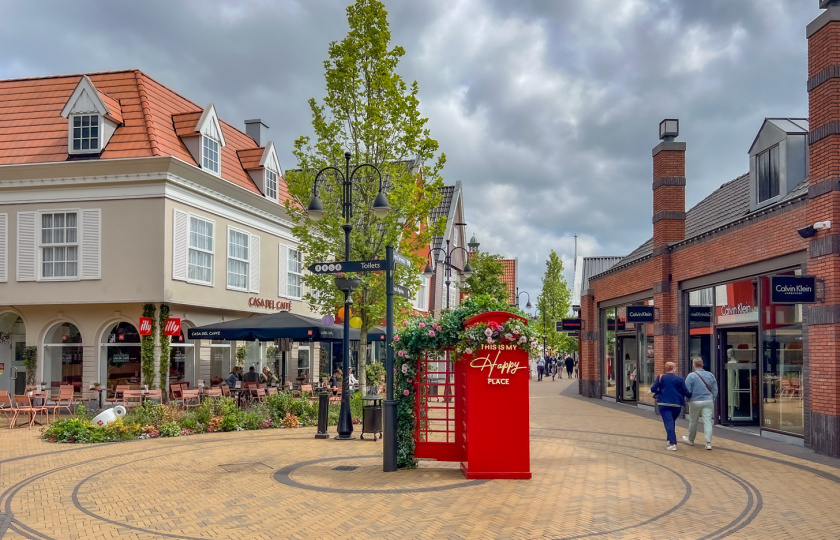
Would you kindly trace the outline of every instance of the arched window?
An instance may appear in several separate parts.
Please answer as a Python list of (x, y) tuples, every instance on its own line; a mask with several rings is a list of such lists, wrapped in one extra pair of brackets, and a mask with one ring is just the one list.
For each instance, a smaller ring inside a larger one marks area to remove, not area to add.
[(140, 336), (135, 326), (126, 322), (119, 322), (103, 333), (101, 345), (101, 358), (105, 359), (101, 363), (102, 369), (101, 376), (104, 381), (95, 381), (105, 383), (109, 388), (117, 384), (139, 384), (141, 372), (141, 357)]
[(65, 322), (57, 324), (50, 328), (45, 337), (44, 344), (43, 382), (51, 388), (57, 388), (63, 384), (72, 384), (77, 392), (82, 390), (83, 364), (83, 358), (82, 337), (77, 327), (70, 323)]

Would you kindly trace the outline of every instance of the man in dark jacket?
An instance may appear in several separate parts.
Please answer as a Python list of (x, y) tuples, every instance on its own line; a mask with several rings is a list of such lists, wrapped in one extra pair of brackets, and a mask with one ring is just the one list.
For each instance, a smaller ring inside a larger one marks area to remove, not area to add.
[(565, 366), (568, 376), (569, 379), (571, 379), (574, 366), (574, 361), (571, 355), (567, 355), (565, 359)]

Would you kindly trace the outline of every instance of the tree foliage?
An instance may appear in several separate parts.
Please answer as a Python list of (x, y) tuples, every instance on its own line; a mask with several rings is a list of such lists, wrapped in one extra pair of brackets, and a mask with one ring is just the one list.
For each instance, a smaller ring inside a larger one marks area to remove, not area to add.
[(555, 321), (568, 316), (570, 310), (571, 296), (567, 283), (563, 275), (563, 264), (556, 252), (552, 249), (546, 262), (546, 268), (542, 281), (542, 289), (537, 301), (537, 320), (535, 321), (549, 348), (555, 351), (561, 350), (568, 351), (575, 350), (576, 346), (571, 339), (565, 333), (556, 331)]
[[(351, 172), (353, 176), (350, 251), (350, 260), (377, 260), (385, 258), (385, 247), (390, 244), (422, 268), (422, 252), (434, 234), (441, 234), (444, 219), (430, 229), (428, 219), (432, 209), (439, 203), (440, 173), (445, 160), (419, 111), (419, 89), (416, 80), (408, 86), (396, 71), (400, 58), (406, 53), (402, 47), (389, 45), (391, 37), (385, 8), (379, 0), (358, 0), (346, 9), (349, 31), (344, 40), (329, 45), (329, 59), (324, 62), (326, 93), (322, 103), (310, 98), (313, 136), (300, 136), (294, 143), (297, 171), (287, 171), (286, 182), (296, 202), (287, 202), (287, 209), (306, 264), (345, 259), (341, 179), (333, 171), (322, 174), (318, 183), (318, 194), (324, 206), (326, 216), (317, 222), (310, 222), (302, 210), (310, 201), (317, 172), (328, 165), (345, 171), (344, 151), (351, 153)], [(360, 317), (364, 351), (367, 330), (381, 322), (385, 315), (385, 275), (362, 272), (360, 286), (353, 294), (352, 315)], [(331, 274), (303, 276), (307, 290), (304, 297), (312, 308), (324, 314), (334, 314), (343, 303), (343, 294), (336, 290)], [(378, 220), (370, 210), (378, 193), (379, 177), (371, 167), (362, 167), (354, 172), (354, 165), (369, 163), (381, 171), (391, 211), (387, 217)], [(396, 282), (415, 290), (419, 283), (419, 272), (397, 266)], [(395, 296), (397, 308), (408, 309), (409, 301)]]
[(485, 295), (507, 303), (509, 293), (507, 285), (503, 280), (504, 270), (500, 255), (477, 251), (470, 259), (470, 264), (473, 270), (473, 275), (466, 279), (466, 284), (464, 291), (472, 296)]

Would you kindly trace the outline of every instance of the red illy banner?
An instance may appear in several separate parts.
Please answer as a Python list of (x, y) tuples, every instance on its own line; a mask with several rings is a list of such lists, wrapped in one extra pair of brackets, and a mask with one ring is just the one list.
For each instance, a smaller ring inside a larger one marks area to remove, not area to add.
[(152, 318), (146, 317), (140, 317), (139, 334), (142, 335), (152, 335)]
[(167, 318), (165, 323), (164, 330), (164, 335), (169, 336), (176, 336), (180, 335), (181, 331), (181, 322), (179, 318)]

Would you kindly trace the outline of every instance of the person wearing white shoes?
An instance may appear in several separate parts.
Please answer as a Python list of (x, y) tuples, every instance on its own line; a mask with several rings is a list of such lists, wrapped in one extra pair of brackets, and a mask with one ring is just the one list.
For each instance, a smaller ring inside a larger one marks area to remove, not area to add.
[(702, 358), (697, 357), (692, 360), (694, 371), (686, 377), (685, 382), (687, 388), (692, 395), (688, 402), (689, 408), (689, 436), (683, 436), (682, 440), (689, 445), (694, 445), (697, 429), (698, 419), (702, 416), (704, 427), (705, 446), (706, 450), (712, 450), (713, 418), (714, 404), (718, 394), (718, 384), (713, 374), (703, 369), (703, 362)]
[(668, 445), (666, 450), (677, 451), (677, 443), (675, 429), (675, 422), (681, 413), (685, 402), (685, 398), (692, 398), (683, 379), (675, 373), (676, 364), (670, 361), (665, 363), (665, 373), (658, 376), (650, 390), (654, 395), (666, 430)]

